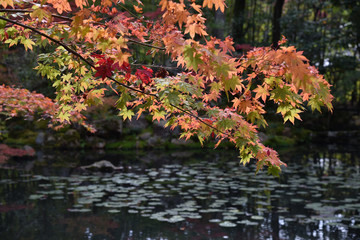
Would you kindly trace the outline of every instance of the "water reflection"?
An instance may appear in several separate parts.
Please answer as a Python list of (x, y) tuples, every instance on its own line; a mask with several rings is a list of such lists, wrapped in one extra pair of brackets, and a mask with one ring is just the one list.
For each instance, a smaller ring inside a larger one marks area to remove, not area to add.
[[(227, 152), (207, 150), (188, 152), (142, 152), (100, 153), (70, 153), (64, 154), (44, 153), (31, 161), (14, 161), (0, 170), (0, 214), (0, 239), (214, 239), (355, 239), (360, 236), (360, 185), (359, 162), (360, 158), (357, 152), (333, 152), (307, 149), (307, 151), (284, 153), (281, 158), (288, 163), (280, 178), (276, 179), (263, 173), (254, 176), (254, 166), (243, 167), (238, 165), (236, 152)], [(115, 166), (100, 164), (91, 165), (104, 159)]]

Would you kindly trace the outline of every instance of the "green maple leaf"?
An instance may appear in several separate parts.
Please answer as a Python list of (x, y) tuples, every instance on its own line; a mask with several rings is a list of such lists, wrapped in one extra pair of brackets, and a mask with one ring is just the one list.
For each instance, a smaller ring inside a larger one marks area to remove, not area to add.
[(281, 168), (278, 166), (270, 164), (268, 167), (268, 174), (271, 175), (275, 176), (276, 177), (280, 177)]
[(315, 96), (315, 97), (309, 100), (308, 105), (308, 107), (309, 105), (312, 111), (318, 110), (316, 111), (321, 112), (321, 108), (323, 105), (323, 104), (320, 100), (318, 96)]
[(235, 90), (236, 87), (239, 83), (239, 78), (235, 75), (230, 78), (225, 80), (224, 81), (224, 85), (225, 91), (229, 91), (230, 89)]
[(122, 109), (122, 108), (126, 108), (126, 103), (130, 101), (132, 99), (129, 93), (127, 92), (123, 92), (120, 97), (117, 101), (116, 103), (116, 107)]
[(18, 38), (12, 39), (10, 38), (6, 40), (5, 43), (9, 44), (9, 48), (10, 47), (14, 45), (17, 45), (19, 40)]
[(133, 116), (135, 115), (133, 111), (126, 108), (125, 108), (121, 110), (119, 114), (121, 117), (122, 115), (124, 122), (127, 118), (128, 119), (131, 121), (132, 117)]
[(197, 53), (195, 48), (194, 48), (190, 46), (185, 46), (184, 49), (184, 53), (183, 51), (185, 62), (186, 60), (187, 65), (191, 66), (196, 72), (198, 69), (198, 65), (203, 63), (202, 59), (201, 58), (201, 54)]
[(217, 109), (209, 109), (206, 114), (209, 116), (207, 117), (214, 117), (218, 116), (218, 115), (220, 111)]
[(72, 74), (73, 73), (69, 73), (67, 74), (62, 76), (63, 81), (69, 82), (70, 78), (71, 80)]
[(178, 92), (171, 92), (167, 95), (167, 99), (170, 104), (177, 105), (180, 103), (180, 99), (179, 94)]
[(286, 103), (280, 103), (277, 109), (277, 113), (281, 113), (283, 116), (293, 108), (291, 105), (292, 104)]
[(277, 101), (279, 100), (283, 101), (287, 101), (287, 99), (290, 93), (289, 88), (290, 87), (285, 86), (282, 88), (279, 87), (275, 88), (272, 92), (271, 90), (271, 95), (270, 99)]
[(24, 46), (26, 51), (28, 49), (32, 50), (34, 48), (31, 46), (35, 45), (35, 42), (28, 38), (25, 39), (24, 37), (22, 40), (21, 38), (21, 42)]
[(59, 118), (61, 122), (68, 121), (69, 121), (70, 114), (67, 112), (60, 112), (58, 116), (58, 118)]
[(241, 157), (240, 164), (241, 162), (244, 166), (245, 165), (250, 162), (250, 161), (253, 156), (253, 153), (252, 155), (251, 150), (244, 146), (243, 145), (240, 149), (240, 159)]
[(49, 14), (47, 11), (41, 8), (36, 8), (38, 9), (33, 10), (32, 14), (31, 12), (30, 15), (32, 18), (38, 17), (38, 20), (41, 22), (45, 17), (48, 18), (49, 18), (50, 15)]
[(284, 122), (288, 121), (288, 120), (292, 123), (294, 124), (295, 117), (296, 118), (300, 120), (300, 118), (298, 114), (302, 112), (301, 110), (294, 108), (293, 108), (285, 114), (284, 118)]
[(216, 124), (218, 128), (223, 129), (229, 129), (233, 128), (236, 124), (236, 122), (234, 120), (230, 119), (223, 119), (219, 121)]
[(165, 116), (166, 112), (164, 111), (155, 111), (153, 117), (152, 117), (154, 122), (156, 119), (159, 123), (161, 119), (165, 120)]

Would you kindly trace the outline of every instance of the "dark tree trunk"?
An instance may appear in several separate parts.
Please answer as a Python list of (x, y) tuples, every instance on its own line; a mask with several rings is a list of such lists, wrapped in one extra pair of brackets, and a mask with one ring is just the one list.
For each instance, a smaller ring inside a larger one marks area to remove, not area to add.
[(219, 9), (215, 11), (215, 26), (213, 35), (219, 39), (224, 39), (224, 34), (225, 18), (225, 14)]
[(272, 43), (274, 48), (277, 48), (278, 46), (278, 41), (280, 40), (281, 34), (280, 20), (282, 13), (284, 2), (284, 0), (277, 0), (275, 1), (273, 17), (272, 37)]
[(232, 35), (235, 43), (244, 43), (244, 26), (245, 14), (246, 0), (235, 0), (234, 8), (233, 13), (233, 18)]

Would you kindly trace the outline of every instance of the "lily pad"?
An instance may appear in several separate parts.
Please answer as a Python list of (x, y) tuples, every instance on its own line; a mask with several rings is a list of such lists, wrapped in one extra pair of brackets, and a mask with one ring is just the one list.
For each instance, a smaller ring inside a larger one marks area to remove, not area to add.
[(228, 221), (226, 221), (219, 223), (219, 226), (224, 227), (236, 227), (236, 224), (232, 222)]

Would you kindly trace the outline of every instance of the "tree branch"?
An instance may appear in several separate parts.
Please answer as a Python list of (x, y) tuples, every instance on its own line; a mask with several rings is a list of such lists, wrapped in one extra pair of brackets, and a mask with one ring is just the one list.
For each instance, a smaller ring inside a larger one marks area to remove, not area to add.
[[(14, 24), (30, 30), (46, 38), (63, 47), (69, 52), (75, 56), (78, 57), (91, 67), (95, 69), (95, 65), (86, 59), (80, 54), (69, 47), (65, 44), (49, 36), (30, 26), (28, 26), (10, 19), (5, 18), (1, 16), (0, 15), (0, 19)], [(171, 106), (188, 115), (196, 119), (207, 126), (217, 131), (226, 135), (229, 135), (204, 121), (199, 117), (188, 111), (180, 107), (173, 104), (170, 104)], [(139, 93), (155, 97), (157, 100), (161, 101), (159, 97), (155, 94), (149, 93), (143, 91), (127, 85), (120, 82), (114, 78), (112, 77), (107, 77), (110, 79), (115, 82), (115, 83), (128, 89)]]
[(156, 68), (171, 69), (179, 69), (179, 67), (174, 67), (166, 66), (158, 65), (142, 64), (138, 64), (134, 63), (129, 65), (139, 67), (144, 66), (145, 66), (149, 68)]
[(157, 49), (164, 51), (167, 49), (163, 47), (160, 47), (149, 44), (141, 42), (127, 38), (125, 38), (129, 41), (128, 42), (144, 46)]

